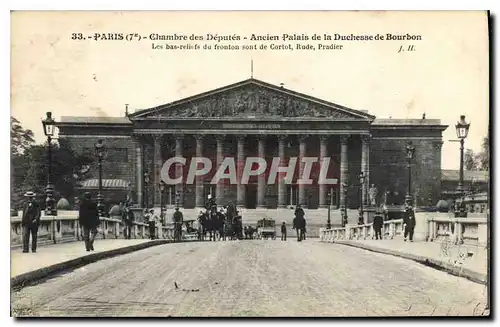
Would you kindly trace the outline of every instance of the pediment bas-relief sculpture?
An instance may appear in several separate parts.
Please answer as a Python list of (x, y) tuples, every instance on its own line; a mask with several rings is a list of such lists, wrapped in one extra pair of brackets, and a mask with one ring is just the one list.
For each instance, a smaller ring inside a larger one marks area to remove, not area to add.
[(256, 84), (247, 84), (238, 87), (211, 94), (204, 96), (189, 98), (176, 104), (172, 104), (158, 107), (148, 113), (140, 114), (141, 117), (174, 117), (182, 118), (231, 117), (309, 117), (337, 119), (366, 119), (361, 112), (358, 114), (354, 113), (295, 95)]

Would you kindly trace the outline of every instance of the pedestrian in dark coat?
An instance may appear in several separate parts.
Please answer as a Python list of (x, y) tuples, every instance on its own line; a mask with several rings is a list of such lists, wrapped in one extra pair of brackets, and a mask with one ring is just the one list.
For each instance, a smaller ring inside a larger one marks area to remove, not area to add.
[(404, 228), (404, 241), (408, 241), (407, 240), (408, 235), (409, 237), (410, 242), (413, 242), (414, 229), (416, 225), (416, 222), (414, 212), (412, 207), (411, 206), (407, 206), (405, 210), (404, 219), (403, 218)]
[(87, 192), (84, 194), (84, 198), (80, 205), (79, 214), (79, 222), (83, 229), (84, 239), (86, 251), (94, 251), (94, 240), (97, 234), (97, 228), (100, 224), (99, 215), (96, 202), (92, 201), (90, 192)]
[(37, 246), (37, 236), (38, 228), (40, 223), (41, 215), (41, 210), (39, 205), (35, 199), (36, 194), (32, 192), (28, 192), (23, 195), (27, 198), (27, 202), (23, 209), (22, 221), (23, 237), (23, 253), (29, 253), (29, 240), (31, 234), (32, 244), (32, 252), (35, 253)]
[(282, 241), (286, 241), (287, 234), (287, 230), (286, 223), (284, 222), (282, 222), (281, 229), (281, 239)]
[(373, 226), (376, 240), (382, 239), (381, 231), (383, 226), (383, 217), (381, 213), (380, 212), (376, 212), (375, 217), (374, 215)]
[(135, 219), (134, 213), (130, 209), (130, 207), (126, 207), (122, 213), (122, 220), (124, 224), (125, 228), (124, 229), (124, 235), (125, 239), (131, 239), (131, 233), (133, 225), (133, 223)]

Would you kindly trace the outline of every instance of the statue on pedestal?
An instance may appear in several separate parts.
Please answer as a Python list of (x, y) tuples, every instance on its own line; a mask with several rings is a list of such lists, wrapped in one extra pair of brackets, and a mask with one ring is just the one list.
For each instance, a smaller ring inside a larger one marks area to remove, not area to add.
[(370, 204), (372, 206), (376, 206), (376, 202), (378, 193), (378, 189), (376, 187), (373, 183), (369, 190), (369, 194)]

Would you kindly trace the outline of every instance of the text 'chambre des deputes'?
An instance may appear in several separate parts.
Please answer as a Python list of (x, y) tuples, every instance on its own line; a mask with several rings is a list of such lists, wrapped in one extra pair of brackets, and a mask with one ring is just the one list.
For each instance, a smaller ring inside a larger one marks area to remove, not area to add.
[(153, 33), (147, 36), (148, 40), (152, 41), (152, 49), (159, 50), (210, 50), (214, 51), (227, 50), (269, 50), (278, 51), (283, 50), (287, 51), (302, 50), (341, 50), (350, 42), (393, 41), (422, 41), (422, 36), (417, 34), (405, 33), (345, 34), (337, 33), (307, 34), (303, 33), (299, 34), (250, 34), (246, 36), (235, 34), (224, 34), (208, 33), (204, 35), (188, 34), (165, 34)]

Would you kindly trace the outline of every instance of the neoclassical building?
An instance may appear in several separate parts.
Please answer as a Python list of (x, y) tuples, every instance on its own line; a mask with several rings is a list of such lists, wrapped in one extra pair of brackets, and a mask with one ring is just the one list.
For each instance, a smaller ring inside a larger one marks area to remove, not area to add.
[[(247, 208), (280, 208), (299, 203), (310, 209), (325, 207), (331, 204), (338, 207), (345, 203), (351, 208), (357, 208), (362, 200), (367, 205), (370, 185), (377, 187), (377, 202), (402, 203), (408, 187), (408, 171), (405, 147), (411, 140), (416, 149), (411, 171), (412, 192), (418, 205), (436, 204), (440, 196), (442, 132), (447, 128), (438, 119), (379, 119), (365, 111), (355, 110), (252, 78), (153, 108), (137, 110), (122, 117), (62, 117), (58, 125), (60, 138), (67, 139), (77, 152), (92, 151), (99, 138), (104, 140), (106, 155), (103, 164), (103, 179), (107, 194), (121, 194), (130, 188), (138, 204), (159, 207), (161, 200), (160, 184), (162, 167), (165, 161), (174, 156), (187, 158), (186, 165), (172, 165), (171, 176), (183, 176), (181, 184), (167, 185), (164, 195), (166, 205), (172, 205), (177, 201), (180, 207), (193, 208), (204, 206), (208, 193), (216, 196), (220, 204), (232, 202)], [(264, 174), (250, 177), (248, 184), (231, 184), (225, 179), (213, 186), (210, 182), (220, 163), (227, 157), (234, 157), (239, 179), (246, 157), (263, 157), (270, 167), (273, 158), (279, 157), (281, 165), (286, 165), (290, 156), (299, 158), (292, 180), (288, 183), (279, 177), (269, 184), (269, 168)], [(313, 164), (311, 172), (312, 185), (297, 184), (305, 165), (299, 161), (304, 157), (331, 158), (326, 177), (336, 179), (338, 183), (325, 185), (317, 182), (320, 169), (318, 163)], [(212, 170), (204, 176), (197, 176), (192, 183), (185, 183), (192, 157), (208, 157), (213, 163)], [(94, 177), (83, 182), (83, 188), (97, 188), (97, 170)], [(362, 171), (367, 180), (361, 186), (357, 177)], [(107, 201), (119, 201), (108, 196)]]

